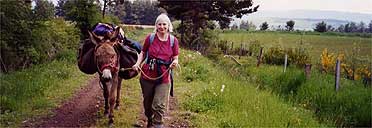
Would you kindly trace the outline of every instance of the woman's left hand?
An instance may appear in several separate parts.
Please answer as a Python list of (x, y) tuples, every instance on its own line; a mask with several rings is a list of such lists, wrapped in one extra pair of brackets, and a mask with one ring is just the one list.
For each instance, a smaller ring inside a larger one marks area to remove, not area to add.
[(171, 69), (174, 69), (178, 64), (178, 59), (177, 59), (173, 60), (173, 61), (170, 66)]

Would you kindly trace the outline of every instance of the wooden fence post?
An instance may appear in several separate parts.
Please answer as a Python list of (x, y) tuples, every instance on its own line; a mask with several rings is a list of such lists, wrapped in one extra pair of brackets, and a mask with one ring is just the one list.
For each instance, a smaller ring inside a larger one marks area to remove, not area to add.
[(285, 74), (287, 66), (287, 61), (288, 55), (286, 53), (285, 56), (284, 69), (283, 71)]
[(228, 42), (226, 40), (224, 44), (226, 45), (224, 45), (225, 49), (225, 55), (229, 54), (228, 53), (228, 43), (227, 45)]
[(313, 65), (309, 64), (305, 64), (305, 73), (306, 79), (310, 79), (311, 67)]
[(241, 42), (239, 54), (239, 60), (240, 58), (241, 57), (243, 53), (242, 54), (243, 50), (242, 52), (243, 44)]
[(261, 62), (262, 55), (263, 49), (263, 47), (261, 47), (260, 50), (260, 52), (258, 56), (257, 57), (258, 63), (257, 61), (257, 66), (258, 68)]
[(234, 51), (233, 46), (233, 42), (231, 42), (231, 54), (230, 52), (231, 55), (235, 53), (232, 52)]
[(335, 83), (336, 93), (339, 89), (340, 87), (339, 83), (340, 85), (340, 61), (341, 60), (337, 59), (336, 64), (335, 79)]

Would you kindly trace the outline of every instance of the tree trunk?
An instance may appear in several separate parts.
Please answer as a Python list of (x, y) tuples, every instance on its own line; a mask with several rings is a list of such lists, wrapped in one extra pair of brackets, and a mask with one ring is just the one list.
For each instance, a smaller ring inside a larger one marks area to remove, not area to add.
[(107, 2), (107, 0), (104, 0), (104, 3), (102, 13), (102, 17), (104, 20), (106, 8)]
[(184, 44), (185, 43), (184, 38), (184, 18), (185, 17), (181, 16), (181, 44)]

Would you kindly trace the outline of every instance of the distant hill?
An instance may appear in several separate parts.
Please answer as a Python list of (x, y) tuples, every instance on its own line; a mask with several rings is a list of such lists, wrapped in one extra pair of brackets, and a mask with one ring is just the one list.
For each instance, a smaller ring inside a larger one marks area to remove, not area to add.
[(263, 22), (267, 21), (271, 29), (272, 27), (277, 28), (280, 24), (281, 28), (285, 26), (287, 21), (291, 20), (295, 20), (295, 29), (304, 30), (312, 30), (315, 26), (315, 24), (324, 21), (328, 24), (337, 27), (342, 24), (346, 24), (348, 22), (352, 21), (358, 23), (362, 21), (367, 24), (372, 20), (372, 14), (357, 13), (345, 12), (331, 11), (309, 10), (291, 10), (287, 11), (259, 11), (255, 13), (243, 16), (241, 19), (234, 18), (234, 21), (231, 23), (238, 23), (242, 20), (247, 21), (245, 20), (252, 21), (258, 28)]

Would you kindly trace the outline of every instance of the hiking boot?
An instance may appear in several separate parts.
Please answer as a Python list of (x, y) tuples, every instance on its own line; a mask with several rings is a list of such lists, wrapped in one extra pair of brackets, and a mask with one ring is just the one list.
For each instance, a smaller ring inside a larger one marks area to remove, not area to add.
[(155, 123), (154, 128), (163, 128), (165, 127), (161, 124), (156, 124)]
[(154, 124), (153, 126), (153, 122), (150, 118), (147, 122), (147, 128), (153, 128)]

